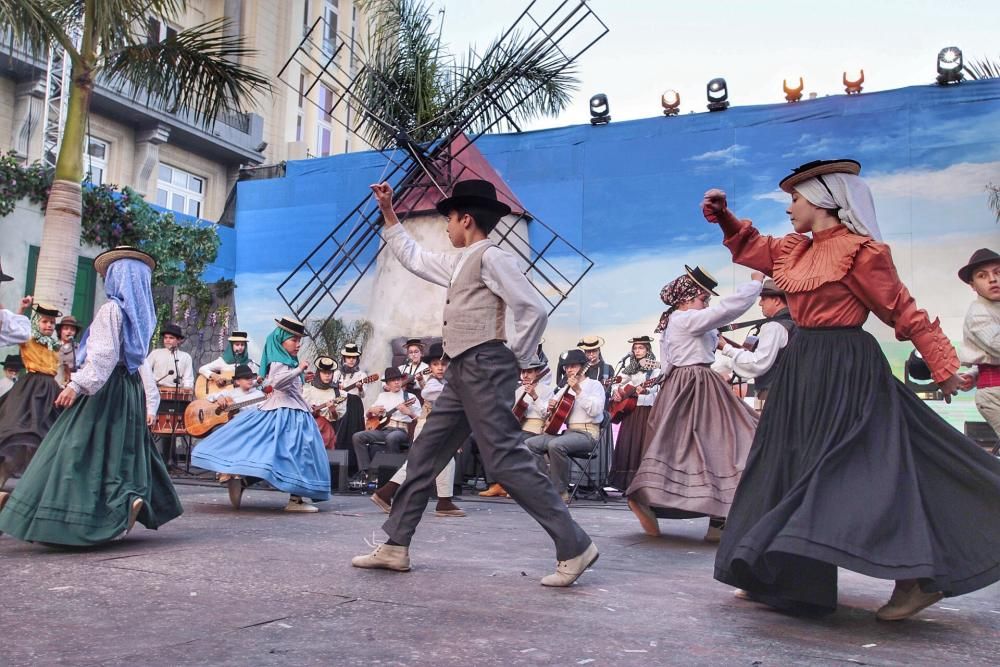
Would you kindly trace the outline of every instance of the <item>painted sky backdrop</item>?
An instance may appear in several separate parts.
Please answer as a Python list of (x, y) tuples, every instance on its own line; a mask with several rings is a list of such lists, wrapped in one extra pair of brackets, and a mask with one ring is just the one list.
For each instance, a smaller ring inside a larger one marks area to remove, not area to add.
[[(776, 185), (793, 167), (810, 160), (849, 157), (859, 160), (874, 193), (880, 226), (901, 274), (922, 307), (940, 318), (949, 337), (960, 341), (962, 319), (973, 293), (954, 274), (977, 247), (1000, 246), (1000, 230), (987, 204), (986, 183), (1000, 183), (1000, 80), (949, 87), (919, 86), (853, 97), (837, 96), (791, 104), (734, 107), (725, 112), (653, 118), (593, 127), (589, 125), (483, 137), (476, 145), (529, 210), (595, 261), (594, 269), (551, 319), (546, 346), (552, 352), (571, 346), (581, 334), (600, 334), (609, 341), (607, 357), (616, 359), (626, 352), (626, 338), (651, 332), (663, 308), (657, 296), (662, 285), (683, 271), (684, 263), (706, 267), (718, 277), (725, 294), (750, 271), (732, 264), (718, 228), (703, 221), (698, 205), (706, 188), (720, 187), (727, 191), (731, 208), (767, 233), (784, 234), (791, 230), (785, 211), (789, 199)], [(285, 308), (274, 288), (367, 192), (367, 185), (384, 173), (386, 160), (378, 153), (361, 153), (290, 163), (285, 179), (240, 182), (236, 225), (237, 306), (240, 323), (260, 342)], [(872, 321), (869, 325), (896, 364), (912, 348), (896, 342), (889, 328)], [(362, 288), (345, 312), (348, 317), (365, 316), (367, 291)], [(408, 289), (420, 290), (418, 279)]]

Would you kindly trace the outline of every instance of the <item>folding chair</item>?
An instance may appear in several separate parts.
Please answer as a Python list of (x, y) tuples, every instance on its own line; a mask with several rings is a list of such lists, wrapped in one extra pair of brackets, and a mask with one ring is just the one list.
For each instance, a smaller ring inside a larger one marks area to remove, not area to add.
[[(609, 466), (604, 464), (605, 440), (610, 437), (612, 424), (609, 412), (605, 411), (601, 422), (598, 436), (592, 449), (587, 453), (569, 454), (569, 459), (571, 466), (571, 476), (575, 467), (578, 474), (578, 479), (571, 492), (569, 503), (573, 502), (583, 486), (594, 490), (591, 492), (604, 502), (608, 502), (608, 496), (604, 489)], [(593, 469), (596, 460), (596, 470)]]

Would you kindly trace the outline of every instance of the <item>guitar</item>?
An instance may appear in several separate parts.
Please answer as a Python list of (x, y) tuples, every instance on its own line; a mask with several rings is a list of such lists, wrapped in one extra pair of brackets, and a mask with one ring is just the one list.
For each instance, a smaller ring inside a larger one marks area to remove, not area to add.
[[(556, 400), (555, 406), (547, 412), (546, 420), (543, 429), (543, 433), (551, 435), (558, 435), (568, 418), (576, 399), (575, 395), (569, 392), (570, 387), (567, 383), (567, 386), (561, 389), (559, 394), (551, 400)], [(580, 370), (577, 377), (585, 378), (586, 373), (591, 364), (586, 364)]]
[(311, 407), (312, 414), (315, 416), (319, 415), (323, 410), (340, 404), (347, 400), (347, 394), (330, 400), (324, 403), (312, 406)]
[(534, 382), (522, 385), (525, 389), (524, 393), (513, 407), (513, 412), (518, 421), (523, 424), (526, 415), (527, 407), (526, 398), (528, 394), (527, 388), (536, 386), (549, 372), (550, 370), (547, 366), (538, 374)]
[(365, 384), (368, 384), (376, 381), (381, 378), (378, 374), (371, 374), (347, 386), (341, 388), (342, 392), (346, 393), (354, 389), (359, 388)]
[(613, 401), (609, 408), (609, 414), (613, 423), (620, 423), (630, 414), (636, 409), (638, 400), (638, 389), (643, 388), (647, 389), (663, 382), (667, 378), (664, 376), (659, 376), (649, 379), (637, 386), (629, 384), (620, 389), (621, 399), (617, 401)]
[(225, 408), (220, 407), (215, 403), (205, 399), (199, 399), (191, 402), (184, 411), (184, 424), (189, 435), (200, 438), (205, 436), (218, 427), (230, 421), (232, 414), (245, 407), (264, 401), (271, 392), (270, 387), (266, 387), (264, 396), (239, 403), (235, 403)]
[(396, 407), (386, 411), (381, 417), (373, 416), (366, 416), (366, 421), (365, 426), (368, 431), (384, 428), (389, 422), (394, 414), (398, 411), (400, 406), (404, 405), (409, 406), (413, 404), (417, 401), (417, 397), (412, 397)]
[[(202, 399), (213, 393), (224, 390), (233, 386), (233, 382), (235, 370), (225, 370), (218, 372), (213, 372), (208, 379), (199, 373), (195, 380), (194, 393), (195, 398)], [(258, 377), (256, 382), (259, 387), (263, 382), (263, 378)]]

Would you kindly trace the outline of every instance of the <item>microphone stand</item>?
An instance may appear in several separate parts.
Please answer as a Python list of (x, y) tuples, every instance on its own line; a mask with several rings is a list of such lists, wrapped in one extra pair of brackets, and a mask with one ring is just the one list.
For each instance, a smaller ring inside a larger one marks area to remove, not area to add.
[(175, 391), (173, 408), (169, 410), (171, 417), (171, 431), (169, 445), (169, 461), (168, 466), (178, 468), (176, 459), (177, 402), (179, 399), (179, 391), (181, 383), (176, 348), (172, 348), (171, 353), (174, 364), (174, 381)]

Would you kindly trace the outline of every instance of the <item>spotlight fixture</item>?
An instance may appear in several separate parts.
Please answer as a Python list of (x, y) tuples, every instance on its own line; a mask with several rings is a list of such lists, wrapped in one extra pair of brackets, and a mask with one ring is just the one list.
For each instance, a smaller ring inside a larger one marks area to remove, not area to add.
[(804, 82), (802, 76), (799, 79), (799, 84), (797, 88), (791, 88), (787, 85), (787, 81), (783, 79), (783, 88), (785, 95), (786, 102), (791, 103), (800, 101), (802, 98), (802, 93), (804, 86)]
[(722, 111), (728, 108), (730, 104), (728, 100), (728, 91), (726, 82), (724, 78), (719, 77), (709, 81), (706, 88), (706, 94), (708, 102), (707, 108), (711, 111)]
[(843, 74), (842, 80), (845, 87), (846, 94), (851, 95), (857, 95), (861, 93), (863, 88), (862, 84), (863, 84), (865, 78), (863, 69), (861, 69), (858, 79), (853, 81), (848, 79), (846, 71)]
[(661, 95), (661, 104), (664, 116), (675, 116), (679, 114), (680, 100), (680, 96), (677, 91), (670, 89), (665, 91)]
[(936, 80), (939, 85), (946, 85), (960, 82), (964, 79), (963, 68), (963, 58), (962, 51), (957, 47), (952, 46), (942, 49), (937, 56), (937, 78)]
[(592, 125), (600, 125), (607, 124), (612, 120), (609, 111), (609, 105), (607, 96), (602, 93), (591, 96), (589, 104), (591, 117), (590, 121)]

